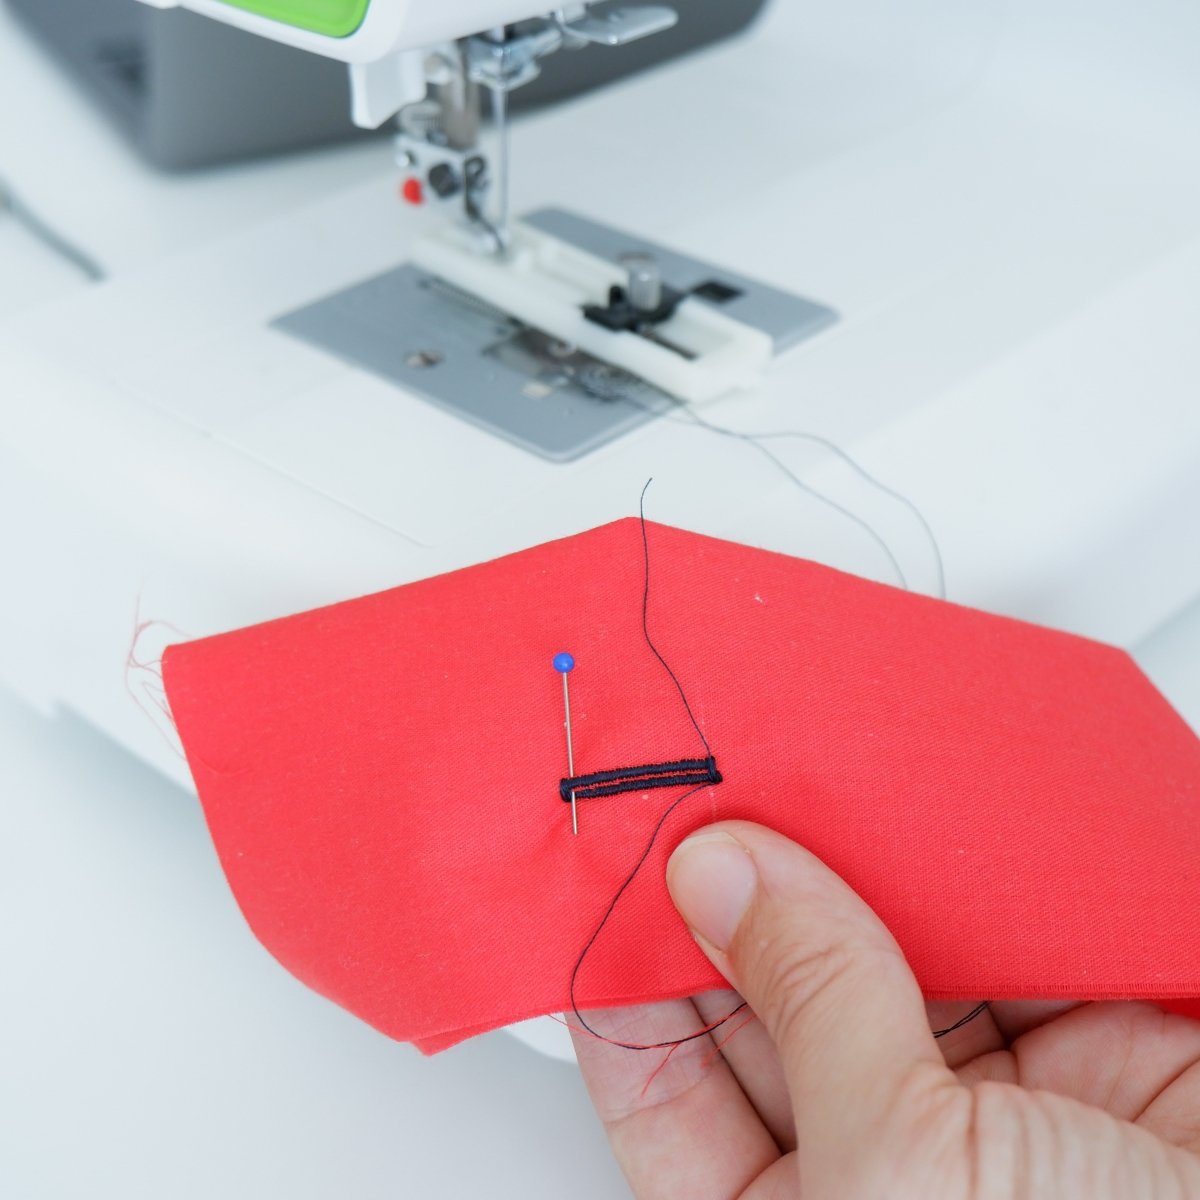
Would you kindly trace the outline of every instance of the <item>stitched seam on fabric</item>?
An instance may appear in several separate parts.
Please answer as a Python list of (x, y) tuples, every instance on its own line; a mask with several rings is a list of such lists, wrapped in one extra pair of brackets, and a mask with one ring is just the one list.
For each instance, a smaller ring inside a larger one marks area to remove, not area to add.
[(682, 759), (664, 763), (612, 769), (560, 779), (560, 796), (564, 802), (570, 803), (573, 794), (577, 800), (615, 795), (633, 791), (705, 783), (718, 784), (723, 779), (716, 765), (715, 758), (711, 756), (705, 759)]
[[(576, 792), (576, 800), (581, 801), (606, 797), (636, 791), (650, 790), (694, 784), (705, 784), (711, 781), (705, 773), (691, 773), (647, 780), (635, 780), (628, 783), (602, 786)], [(570, 800), (569, 794), (565, 799), (569, 804)]]

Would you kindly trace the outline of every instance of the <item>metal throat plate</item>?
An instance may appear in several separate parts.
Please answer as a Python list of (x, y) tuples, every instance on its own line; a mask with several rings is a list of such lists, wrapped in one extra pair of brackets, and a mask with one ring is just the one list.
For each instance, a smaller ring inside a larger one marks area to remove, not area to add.
[[(412, 265), (404, 265), (277, 318), (272, 325), (391, 382), (544, 458), (561, 462), (576, 459), (648, 421), (680, 402), (634, 375), (561, 343)], [(618, 230), (550, 207), (524, 218), (535, 227), (613, 262), (628, 253), (650, 254), (658, 261), (664, 281), (769, 334), (778, 354), (837, 321), (834, 310)]]

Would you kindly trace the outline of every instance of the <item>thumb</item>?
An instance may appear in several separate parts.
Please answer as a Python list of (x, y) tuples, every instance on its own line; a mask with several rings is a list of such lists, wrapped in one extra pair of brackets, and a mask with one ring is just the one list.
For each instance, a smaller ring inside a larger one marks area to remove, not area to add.
[[(872, 910), (836, 875), (811, 854), (777, 833), (747, 822), (725, 822), (699, 831), (677, 847), (668, 864), (667, 881), (672, 898), (698, 943), (760, 1018), (780, 1053), (791, 1094), (802, 1177), (813, 1196), (858, 1194), (845, 1186), (912, 1156), (913, 1142), (937, 1128), (953, 1136), (936, 1115), (959, 1091), (929, 1030), (922, 995), (900, 949)], [(894, 1180), (881, 1180), (886, 1195)]]

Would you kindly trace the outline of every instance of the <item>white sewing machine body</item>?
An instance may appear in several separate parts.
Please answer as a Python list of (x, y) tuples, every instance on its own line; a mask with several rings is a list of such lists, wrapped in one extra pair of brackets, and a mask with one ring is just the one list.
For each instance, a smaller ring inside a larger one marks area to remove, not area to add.
[(452, 5), (428, 0), (303, 0), (295, 4), (274, 0), (142, 0), (156, 8), (184, 7), (263, 36), (350, 63), (369, 63), (408, 49), (421, 50), (436, 43), (541, 15), (546, 12), (545, 0), (457, 0)]
[[(832, 305), (841, 322), (774, 360), (761, 383), (705, 407), (705, 419), (748, 431), (809, 431), (833, 440), (921, 508), (939, 537), (952, 599), (1133, 646), (1200, 597), (1200, 157), (1193, 148), (1200, 111), (1200, 11), (1170, 3), (915, 0), (808, 6), (777, 2), (749, 36), (610, 91), (526, 119), (513, 130), (515, 212), (554, 204)], [(6, 396), (0, 436), (0, 540), (9, 617), (0, 628), (3, 679), (41, 708), (68, 707), (186, 786), (191, 782), (140, 666), (173, 638), (208, 634), (423, 577), (628, 515), (647, 477), (654, 519), (779, 549), (895, 583), (889, 564), (859, 527), (798, 489), (748, 446), (672, 419), (653, 420), (571, 463), (544, 460), (273, 327), (280, 316), (401, 264), (438, 216), (402, 205), (383, 157), (378, 181), (279, 213), (270, 221), (35, 311), (0, 330)], [(936, 574), (928, 543), (913, 516), (816, 446), (781, 439), (771, 444), (807, 482), (880, 529), (914, 587), (932, 592)], [(398, 27), (385, 26), (371, 49), (392, 50)], [(38, 509), (37, 533), (19, 517)]]

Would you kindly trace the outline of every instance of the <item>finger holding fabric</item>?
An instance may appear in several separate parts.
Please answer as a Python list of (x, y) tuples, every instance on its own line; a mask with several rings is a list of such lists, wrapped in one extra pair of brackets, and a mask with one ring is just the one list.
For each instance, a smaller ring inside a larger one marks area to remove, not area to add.
[[(759, 1046), (732, 1071), (710, 1053), (707, 1084), (683, 1079), (664, 1103), (645, 1109), (610, 1136), (639, 1200), (665, 1195), (818, 1200), (975, 1200), (1025, 1195), (1084, 1196), (1097, 1200), (1158, 1195), (1200, 1200), (1200, 1023), (1144, 1004), (999, 1003), (969, 1042), (935, 1041), (917, 983), (889, 932), (856, 894), (812, 855), (774, 832), (745, 822), (728, 822), (699, 831), (679, 847), (669, 863), (667, 886), (700, 946), (745, 998), (774, 1047), (795, 1123), (795, 1152), (773, 1155), (755, 1129), (778, 1123), (778, 1097), (755, 1081), (755, 1064), (770, 1077), (775, 1068)], [(611, 1096), (613, 1047), (601, 1045), (582, 1052), (579, 1059), (599, 1104)], [(730, 1140), (714, 1139), (712, 1131), (733, 1128), (749, 1133), (756, 1152), (737, 1169)], [(623, 1067), (644, 1085), (648, 1070), (635, 1054)], [(702, 1166), (682, 1187), (678, 1163)], [(678, 1022), (680, 1013), (649, 1005), (662, 1020)], [(757, 1106), (776, 1110), (770, 1123)]]
[[(807, 1200), (821, 1197), (895, 1194), (897, 1165), (909, 1158), (915, 1144), (925, 1143), (942, 1179), (964, 1196), (969, 1185), (965, 1159), (955, 1162), (954, 1145), (965, 1136), (970, 1110), (929, 1029), (922, 995), (897, 945), (879, 921), (840, 880), (799, 847), (760, 827), (732, 822), (694, 834), (672, 857), (667, 876), (672, 896), (701, 947), (754, 1009), (779, 1051), (791, 1095), (796, 1126), (797, 1164)], [(913, 1195), (935, 1196), (924, 1156), (911, 1166)]]

